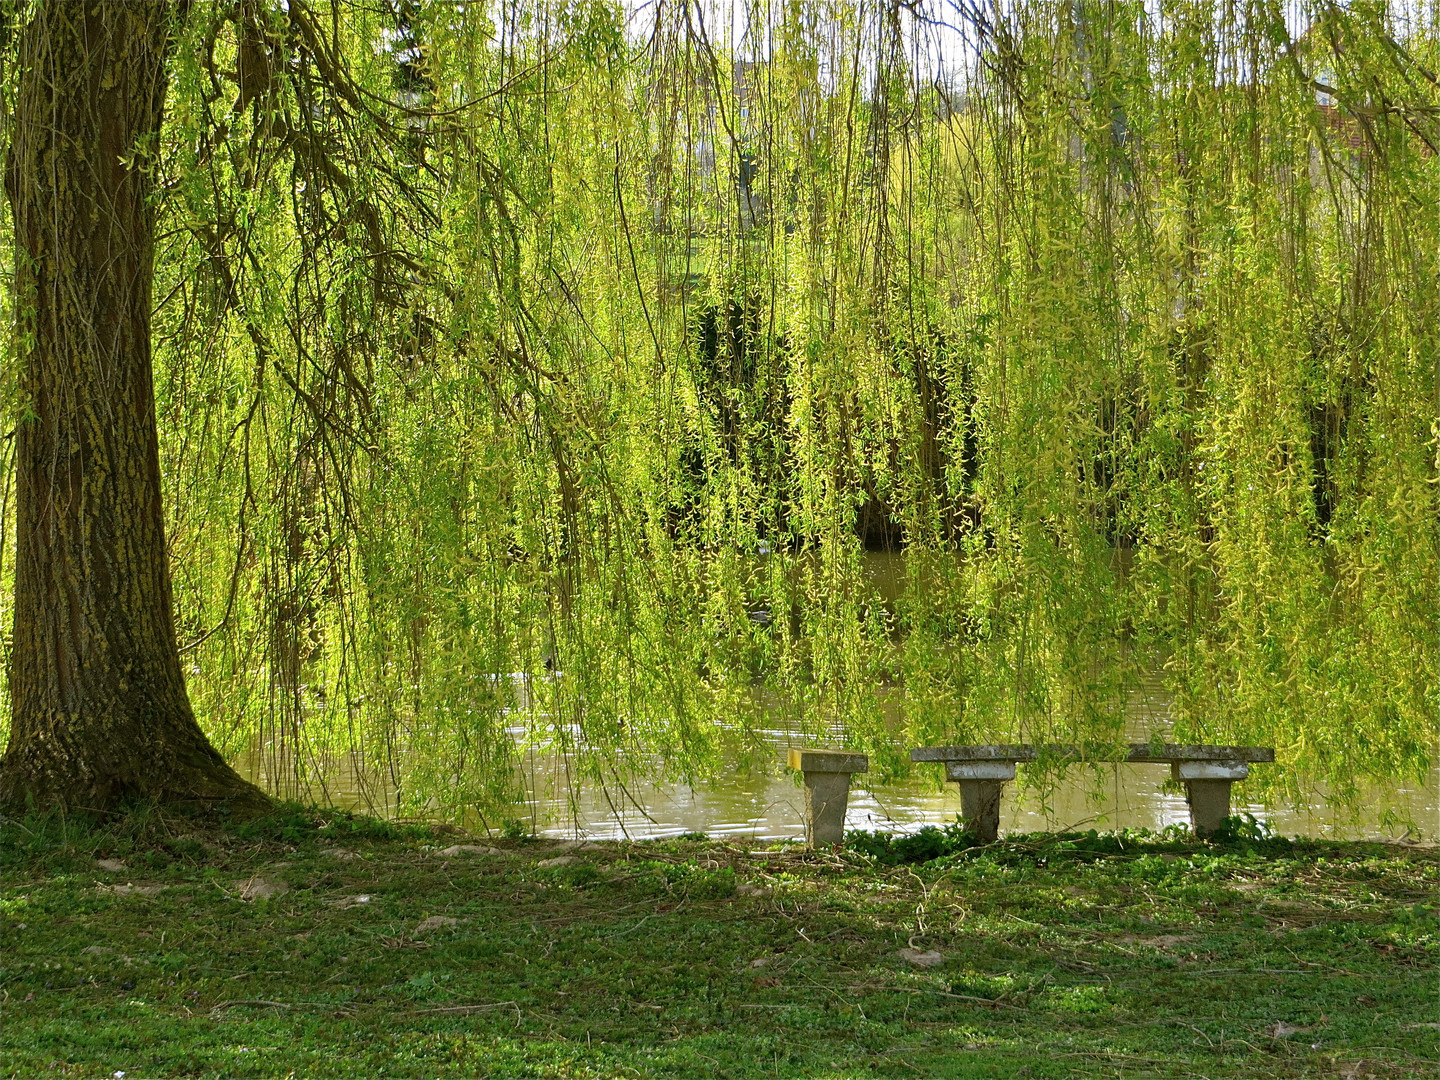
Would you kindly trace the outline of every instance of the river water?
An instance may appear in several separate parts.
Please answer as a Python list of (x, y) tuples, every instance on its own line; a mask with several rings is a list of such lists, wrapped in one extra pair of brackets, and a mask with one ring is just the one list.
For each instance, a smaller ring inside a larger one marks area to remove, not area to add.
[[(460, 823), (480, 832), (514, 819), (538, 835), (597, 839), (650, 838), (693, 833), (754, 839), (803, 837), (803, 790), (796, 775), (782, 766), (791, 738), (783, 729), (766, 733), (773, 748), (773, 768), (737, 769), (698, 786), (647, 779), (600, 785), (578, 781), (563, 754), (538, 750), (525, 752), (516, 779), (527, 796), (493, 820), (465, 817)], [(1007, 784), (1001, 808), (1001, 833), (1134, 828), (1160, 829), (1190, 820), (1183, 796), (1161, 790), (1170, 773), (1168, 765), (1109, 763), (1094, 768), (1071, 768), (1059, 784), (1045, 791)], [(1318, 791), (1307, 806), (1265, 806), (1247, 800), (1243, 781), (1233, 788), (1233, 812), (1251, 812), (1281, 835), (1360, 839), (1401, 836), (1411, 824), (1410, 838), (1432, 840), (1440, 833), (1440, 771), (1438, 767), (1421, 783), (1368, 792), (1359, 810), (1337, 810)], [(322, 763), (325, 783), (296, 783), (287, 755), (259, 745), (235, 763), (242, 773), (280, 795), (386, 816), (395, 816), (395, 787), (390, 770), (364, 769), (354, 753)], [(957, 785), (940, 783), (942, 765), (918, 765), (910, 778), (883, 784), (862, 773), (853, 776), (846, 828), (905, 832), (955, 821), (960, 808)], [(1137, 702), (1132, 712), (1133, 738), (1143, 741), (1164, 728), (1149, 702)], [(403, 752), (396, 763), (402, 776), (406, 766)]]
[[(803, 837), (803, 798), (797, 776), (781, 766), (794, 736), (780, 728), (766, 733), (774, 750), (771, 770), (737, 769), (697, 787), (660, 780), (601, 786), (576, 782), (562, 754), (527, 750), (517, 780), (527, 797), (503, 815), (542, 835), (602, 839), (665, 837), (691, 832), (758, 839)], [(1015, 782), (1006, 786), (1001, 808), (1001, 832), (1137, 828), (1156, 830), (1190, 820), (1183, 796), (1162, 791), (1170, 766), (1121, 764), (1070, 770), (1059, 785), (1042, 792)], [(1232, 813), (1249, 812), (1282, 835), (1357, 839), (1402, 836), (1433, 841), (1440, 833), (1440, 768), (1437, 764), (1423, 783), (1403, 782), (1366, 792), (1358, 810), (1332, 807), (1323, 789), (1313, 792), (1307, 806), (1265, 806), (1247, 801), (1245, 782), (1232, 788)], [(391, 770), (363, 769), (354, 754), (322, 763), (326, 783), (297, 784), (285, 752), (259, 745), (235, 763), (240, 772), (280, 795), (387, 816), (394, 816), (395, 788)], [(853, 777), (847, 819), (849, 829), (907, 831), (954, 822), (961, 806), (957, 785), (939, 783), (942, 765), (918, 765), (909, 779), (883, 784), (861, 773)], [(1170, 718), (1169, 700), (1158, 672), (1142, 680), (1127, 705), (1127, 737), (1135, 742), (1167, 735)], [(904, 586), (903, 553), (865, 553), (865, 571), (881, 600), (892, 603)], [(500, 822), (467, 819), (462, 824), (481, 831)], [(517, 699), (524, 708), (529, 696), (517, 685)], [(402, 750), (395, 765), (402, 776), (406, 766)], [(1252, 775), (1270, 766), (1252, 765)]]

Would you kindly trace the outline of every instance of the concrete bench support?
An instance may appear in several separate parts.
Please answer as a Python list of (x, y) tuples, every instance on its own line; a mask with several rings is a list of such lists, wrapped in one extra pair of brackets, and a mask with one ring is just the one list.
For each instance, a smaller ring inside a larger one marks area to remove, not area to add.
[(998, 837), (1000, 803), (1004, 784), (1017, 776), (1014, 761), (990, 761), (986, 762), (947, 762), (947, 779), (958, 784), (961, 797), (961, 816), (980, 843), (993, 843)]
[(1172, 762), (1172, 777), (1184, 784), (1192, 821), (1192, 827), (1197, 837), (1207, 837), (1213, 835), (1230, 812), (1231, 783), (1248, 777), (1248, 763), (1230, 760), (1230, 762)]
[[(944, 762), (947, 779), (960, 784), (962, 816), (981, 843), (993, 842), (998, 836), (999, 806), (1004, 782), (1014, 779), (1016, 762), (1032, 762), (1041, 757), (1060, 761), (1109, 760), (1114, 751), (1102, 746), (1090, 749), (1068, 745), (1038, 747), (1026, 744), (927, 747), (911, 750), (911, 762)], [(1173, 777), (1184, 784), (1194, 832), (1201, 838), (1213, 835), (1230, 812), (1230, 784), (1248, 777), (1248, 763), (1275, 761), (1272, 747), (1210, 746), (1131, 743), (1123, 760), (1135, 763), (1170, 763)]]
[(843, 840), (844, 823), (848, 801), (850, 774), (869, 770), (867, 755), (847, 752), (790, 748), (787, 759), (790, 767), (801, 771), (804, 777), (806, 840), (811, 846), (840, 844)]

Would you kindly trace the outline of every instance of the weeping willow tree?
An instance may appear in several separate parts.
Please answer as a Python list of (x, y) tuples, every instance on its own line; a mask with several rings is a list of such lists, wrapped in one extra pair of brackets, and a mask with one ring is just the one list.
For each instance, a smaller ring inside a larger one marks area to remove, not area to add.
[[(475, 5), (246, 0), (190, 8), (170, 62), (167, 116), (154, 156), (156, 408), (180, 653), (200, 725), (228, 757), (269, 753), (271, 783), (327, 783), (341, 759), (388, 770), (402, 808), (491, 809), (513, 798), (518, 755), (528, 746), (561, 751), (577, 783), (711, 776), (737, 753), (767, 754), (775, 727), (868, 751), (893, 772), (919, 743), (1065, 740), (1109, 747), (1136, 736), (1277, 746), (1268, 797), (1354, 799), (1365, 781), (1424, 776), (1432, 757), (1440, 679), (1434, 605), (1437, 559), (1437, 15), (1370, 5), (1228, 3), (657, 5), (634, 14), (601, 2)], [(1165, 730), (1136, 731), (1126, 709), (1142, 677), (1159, 670), (1174, 700)], [(5, 603), (14, 559), (13, 440), (5, 441)], [(27, 401), (11, 380), (10, 416), (23, 422)]]

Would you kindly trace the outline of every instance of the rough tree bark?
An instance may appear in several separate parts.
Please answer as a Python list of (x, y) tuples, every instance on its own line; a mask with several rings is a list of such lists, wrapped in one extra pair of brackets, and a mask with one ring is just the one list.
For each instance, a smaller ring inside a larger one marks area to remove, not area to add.
[(228, 766), (197, 725), (186, 691), (177, 649), (163, 522), (150, 347), (153, 251), (152, 168), (163, 114), (168, 43), (178, 6), (163, 0), (68, 0), (34, 4), (20, 43), (21, 74), (5, 180), (15, 227), (20, 399), (16, 449), (17, 521), (11, 736), (0, 766), (0, 804), (110, 808), (130, 798), (260, 809), (269, 800)]

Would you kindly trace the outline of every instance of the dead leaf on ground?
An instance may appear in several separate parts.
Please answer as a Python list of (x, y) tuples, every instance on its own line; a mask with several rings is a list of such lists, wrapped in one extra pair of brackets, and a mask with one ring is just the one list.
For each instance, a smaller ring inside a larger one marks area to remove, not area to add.
[(1193, 940), (1193, 936), (1181, 935), (1163, 935), (1148, 937), (1131, 934), (1125, 934), (1114, 940), (1120, 943), (1127, 944), (1138, 944), (1159, 949), (1171, 949), (1178, 945), (1187, 943)]
[(437, 856), (447, 858), (463, 855), (498, 855), (502, 853), (499, 849), (484, 845), (463, 844), (459, 845), (453, 845), (436, 852)]
[(291, 886), (283, 882), (270, 881), (257, 877), (249, 880), (243, 885), (239, 894), (240, 898), (245, 901), (253, 901), (267, 898), (287, 892)]
[(1192, 936), (1180, 935), (1161, 935), (1142, 941), (1143, 944), (1162, 949), (1169, 949), (1181, 944), (1187, 943), (1193, 940)]
[(907, 947), (898, 950), (897, 955), (903, 960), (915, 966), (926, 968), (934, 967), (942, 963), (945, 957), (940, 952), (932, 950), (924, 951)]
[(423, 950), (433, 948), (432, 944), (428, 942), (417, 940), (413, 937), (401, 935), (397, 937), (381, 936), (380, 941), (385, 948), (392, 949), (408, 949)]
[(157, 884), (144, 884), (138, 885), (130, 883), (102, 887), (105, 891), (109, 891), (118, 896), (133, 895), (152, 897), (157, 896), (165, 887)]

